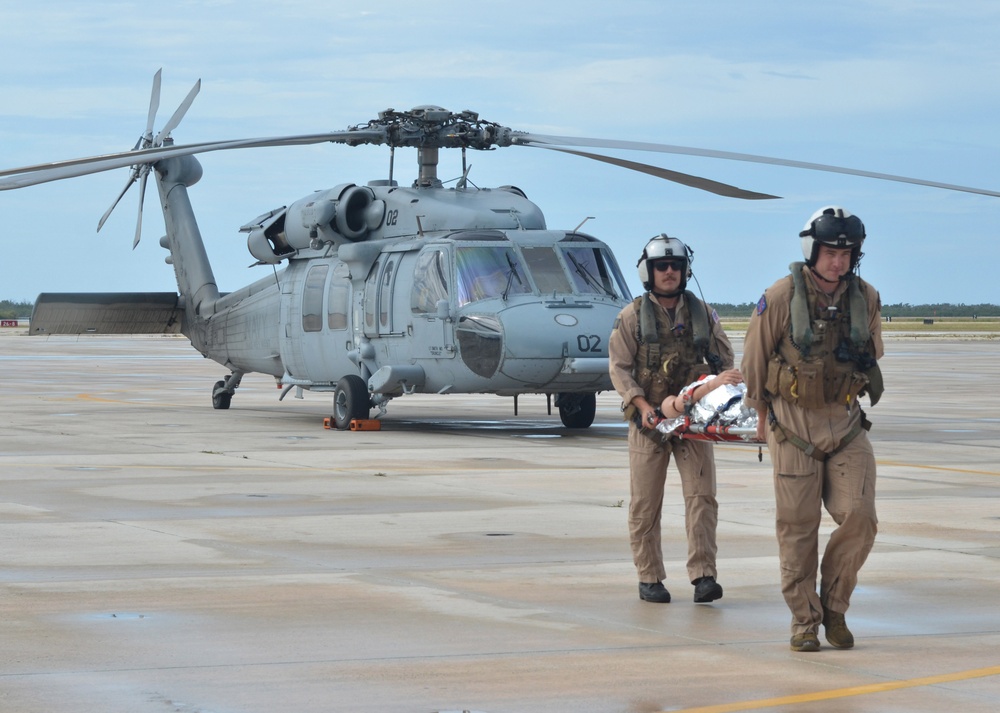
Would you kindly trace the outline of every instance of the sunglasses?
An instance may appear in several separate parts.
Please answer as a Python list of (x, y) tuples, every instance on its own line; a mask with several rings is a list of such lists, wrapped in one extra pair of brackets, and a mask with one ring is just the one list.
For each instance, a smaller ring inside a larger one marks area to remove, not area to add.
[(681, 272), (684, 268), (685, 262), (682, 260), (660, 260), (653, 263), (653, 269), (659, 272), (666, 272), (669, 268), (677, 272)]

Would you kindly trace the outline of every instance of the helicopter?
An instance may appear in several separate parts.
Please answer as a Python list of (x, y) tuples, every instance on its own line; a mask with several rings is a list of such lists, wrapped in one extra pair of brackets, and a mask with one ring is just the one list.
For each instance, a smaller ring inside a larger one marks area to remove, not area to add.
[[(515, 130), (482, 119), (473, 111), (452, 112), (433, 105), (379, 112), (377, 118), (341, 131), (175, 145), (172, 135), (200, 90), (200, 79), (159, 132), (153, 134), (162, 73), (155, 75), (145, 131), (130, 151), (0, 171), (0, 191), (129, 167), (127, 184), (98, 222), (98, 231), (133, 184), (139, 184), (139, 215), (132, 247), (140, 241), (145, 189), (150, 174), (157, 184), (166, 230), (159, 242), (175, 272), (177, 293), (40, 293), (30, 319), (30, 334), (183, 334), (198, 352), (229, 370), (210, 390), (213, 408), (228, 410), (245, 374), (272, 375), (283, 399), (291, 390), (333, 393), (331, 425), (343, 431), (369, 419), (374, 408), (382, 418), (391, 400), (414, 393), (485, 393), (514, 398), (514, 413), (521, 395), (543, 394), (566, 428), (587, 429), (595, 419), (597, 393), (611, 389), (606, 341), (618, 312), (633, 299), (609, 245), (580, 229), (548, 229), (542, 210), (514, 185), (483, 189), (470, 182), (466, 151), (513, 147), (543, 148), (615, 165), (727, 197), (762, 201), (777, 197), (581, 148), (620, 149), (711, 157), (843, 173), (995, 196), (993, 191), (820, 164), (662, 144), (544, 135)], [(222, 292), (217, 285), (187, 191), (204, 173), (195, 155), (213, 151), (322, 143), (389, 146), (389, 175), (360, 185), (348, 181), (265, 212), (240, 226), (255, 266), (272, 267), (272, 273), (232, 292)], [(441, 149), (460, 149), (463, 171), (454, 186), (446, 187), (437, 172)], [(394, 178), (396, 148), (416, 149), (418, 175), (408, 187)]]

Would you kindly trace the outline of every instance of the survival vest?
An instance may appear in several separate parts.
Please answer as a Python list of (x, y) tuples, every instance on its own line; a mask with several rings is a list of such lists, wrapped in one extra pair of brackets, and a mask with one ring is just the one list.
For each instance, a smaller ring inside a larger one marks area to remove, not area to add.
[(816, 294), (807, 289), (803, 275), (804, 262), (794, 262), (789, 267), (793, 289), (790, 307), (791, 320), (789, 337), (780, 341), (777, 352), (769, 362), (765, 388), (771, 394), (806, 409), (819, 409), (834, 403), (849, 405), (852, 399), (867, 393), (873, 406), (883, 393), (882, 375), (874, 356), (874, 347), (868, 325), (868, 303), (855, 276), (850, 276), (847, 289), (825, 315), (817, 315)]
[[(643, 390), (649, 403), (657, 407), (667, 395), (677, 395), (683, 387), (708, 373), (720, 373), (721, 357), (711, 349), (711, 330), (706, 306), (689, 291), (684, 291), (684, 308), (677, 311), (673, 330), (661, 319), (660, 312), (646, 294), (635, 299), (632, 304), (638, 312), (638, 346), (634, 369), (634, 377)], [(632, 420), (636, 407), (629, 405), (624, 412), (625, 420)]]

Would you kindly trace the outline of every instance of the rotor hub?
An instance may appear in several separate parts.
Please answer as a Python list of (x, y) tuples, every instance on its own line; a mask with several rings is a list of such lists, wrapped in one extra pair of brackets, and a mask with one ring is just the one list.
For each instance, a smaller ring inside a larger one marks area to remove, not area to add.
[(493, 122), (488, 122), (480, 119), (478, 113), (467, 110), (457, 113), (432, 105), (423, 105), (408, 111), (397, 111), (391, 108), (380, 112), (377, 119), (369, 121), (367, 125), (358, 125), (351, 130), (382, 131), (383, 140), (373, 140), (369, 143), (382, 143), (394, 147), (410, 147), (426, 149), (455, 148), (467, 148), (486, 150), (501, 146), (512, 145), (513, 130)]

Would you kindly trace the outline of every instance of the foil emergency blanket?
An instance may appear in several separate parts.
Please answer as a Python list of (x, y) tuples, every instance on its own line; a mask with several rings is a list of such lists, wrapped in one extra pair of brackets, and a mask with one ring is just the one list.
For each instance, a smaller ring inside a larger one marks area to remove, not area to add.
[[(755, 410), (745, 405), (744, 398), (746, 391), (745, 383), (735, 384), (726, 384), (714, 389), (698, 401), (689, 405), (687, 414), (662, 420), (656, 427), (661, 433), (680, 435), (688, 431), (695, 433), (714, 432), (721, 436), (726, 435), (748, 441), (755, 441), (755, 435), (758, 419), (758, 415)], [(701, 380), (685, 386), (680, 392), (682, 396), (705, 382), (715, 378), (714, 375), (708, 375)]]

